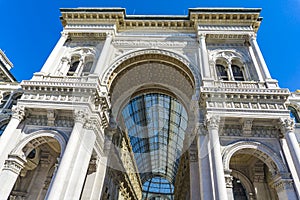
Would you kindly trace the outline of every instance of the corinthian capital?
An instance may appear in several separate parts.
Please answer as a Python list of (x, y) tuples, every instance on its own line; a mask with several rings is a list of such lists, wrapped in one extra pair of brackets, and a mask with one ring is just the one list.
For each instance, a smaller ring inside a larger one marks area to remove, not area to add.
[(19, 119), (17, 120), (22, 121), (24, 119), (25, 113), (25, 108), (24, 106), (14, 105), (12, 108), (12, 118)]
[(280, 118), (280, 125), (281, 131), (284, 135), (287, 132), (291, 131), (295, 131), (294, 130), (295, 123), (293, 119), (289, 118)]
[(75, 110), (74, 114), (75, 116), (74, 115), (74, 120), (75, 122), (79, 122), (83, 124), (86, 122), (87, 118), (87, 116), (88, 116), (86, 111), (84, 110)]
[(209, 129), (218, 129), (219, 127), (220, 121), (220, 117), (218, 116), (212, 115), (214, 116), (206, 117), (205, 124), (205, 126)]
[(17, 174), (19, 174), (22, 169), (23, 169), (24, 165), (24, 163), (27, 161), (25, 160), (19, 156), (17, 155), (9, 155), (8, 159), (5, 161), (3, 170), (8, 170), (13, 172)]

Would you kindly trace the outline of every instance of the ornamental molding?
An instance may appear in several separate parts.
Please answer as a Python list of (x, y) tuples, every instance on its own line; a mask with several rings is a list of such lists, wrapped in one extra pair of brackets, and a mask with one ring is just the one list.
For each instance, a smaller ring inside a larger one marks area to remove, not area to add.
[[(201, 92), (205, 94), (210, 92), (213, 93), (227, 93), (246, 94), (257, 94), (255, 95), (261, 94), (267, 97), (267, 96), (272, 95), (281, 95), (285, 97), (284, 101), (285, 100), (286, 100), (290, 94), (289, 90), (287, 89), (277, 89), (263, 88), (259, 88), (255, 87), (258, 86), (257, 82), (253, 81), (228, 81), (228, 85), (226, 85), (226, 82), (222, 82), (227, 86), (225, 88), (221, 87), (201, 87)], [(241, 87), (238, 88), (233, 88), (231, 84), (236, 85)], [(221, 82), (217, 81), (216, 81), (215, 85)], [(279, 97), (276, 97), (272, 99), (275, 99)]]
[(241, 62), (241, 63), (245, 63), (250, 62), (251, 59), (250, 58), (248, 54), (249, 53), (243, 52), (243, 48), (238, 49), (234, 48), (227, 48), (221, 49), (217, 48), (219, 49), (211, 49), (209, 50), (209, 54), (210, 60), (216, 62), (217, 59), (226, 59), (229, 63), (233, 60), (237, 60)]
[(67, 58), (69, 59), (73, 56), (77, 55), (81, 57), (82, 56), (90, 56), (95, 57), (96, 53), (97, 55), (96, 48), (94, 47), (79, 47), (77, 46), (75, 47), (70, 50), (69, 51), (66, 56), (67, 57), (63, 57), (63, 58)]
[(238, 32), (245, 31), (253, 31), (253, 28), (251, 26), (247, 25), (198, 25), (198, 31), (200, 32), (205, 31), (207, 34), (207, 31), (240, 31)]
[(243, 33), (235, 34), (229, 32), (227, 33), (219, 33), (215, 34), (211, 33), (212, 34), (207, 34), (207, 40), (240, 40), (244, 41), (248, 39), (249, 38), (248, 33), (248, 32)]
[(107, 35), (105, 32), (90, 32), (90, 30), (83, 30), (80, 32), (70, 32), (68, 33), (70, 38), (74, 39), (91, 40), (105, 40)]
[(133, 47), (140, 48), (144, 47), (152, 48), (150, 47), (174, 48), (184, 48), (188, 47), (193, 48), (197, 48), (198, 46), (198, 44), (194, 41), (160, 41), (152, 40), (154, 41), (148, 40), (149, 41), (141, 40), (115, 40), (111, 43), (116, 47)]
[(82, 29), (86, 30), (90, 29), (95, 30), (99, 29), (99, 32), (104, 33), (106, 33), (107, 30), (113, 30), (115, 29), (115, 25), (113, 24), (94, 24), (88, 23), (90, 24), (79, 23), (75, 23), (77, 24), (68, 24), (65, 26), (65, 30), (72, 29), (70, 30), (75, 29)]
[(74, 126), (74, 118), (70, 116), (71, 117), (65, 116), (56, 116), (56, 117), (54, 121), (53, 120), (49, 121), (48, 117), (44, 115), (33, 115), (31, 114), (30, 116), (26, 118), (26, 124), (29, 125), (37, 126), (42, 127), (63, 127), (70, 128)]
[(244, 130), (245, 124), (238, 125), (234, 124), (225, 124), (223, 128), (220, 133), (220, 136), (226, 136), (245, 137), (251, 137), (270, 138), (277, 138), (280, 136), (280, 132), (279, 131), (276, 127), (270, 126), (271, 127), (259, 126), (253, 126), (251, 122), (251, 127), (250, 129), (250, 124), (245, 125), (247, 126), (249, 125), (246, 130)]

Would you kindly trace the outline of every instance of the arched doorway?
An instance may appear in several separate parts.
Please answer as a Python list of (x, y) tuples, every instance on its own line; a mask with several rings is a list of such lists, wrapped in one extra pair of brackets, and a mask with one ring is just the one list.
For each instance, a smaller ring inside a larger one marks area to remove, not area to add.
[[(233, 173), (233, 179), (232, 183), (233, 187), (233, 194), (234, 200), (241, 200), (262, 199), (270, 199), (274, 200), (279, 199), (274, 188), (271, 188), (272, 179), (272, 175), (267, 165), (263, 161), (256, 157), (252, 154), (246, 154), (242, 151), (247, 151), (247, 149), (243, 150), (239, 150), (231, 157), (230, 164), (230, 169), (235, 171), (237, 173)], [(250, 187), (247, 187), (247, 184), (251, 183)]]
[(16, 181), (10, 194), (10, 198), (17, 199), (45, 199), (47, 192), (49, 188), (56, 169), (56, 165), (61, 154), (64, 150), (65, 146), (65, 140), (58, 132), (54, 131), (37, 131), (39, 132), (32, 133), (27, 137), (20, 142), (16, 149), (12, 150), (12, 155), (17, 155), (24, 156), (26, 161), (23, 168), (22, 168)]
[[(280, 156), (269, 147), (257, 141), (239, 141), (227, 146), (223, 152), (223, 158), (224, 170), (230, 173), (234, 181), (232, 190), (234, 199), (272, 199), (291, 199), (296, 198), (295, 190), (289, 173), (286, 165)], [(285, 189), (279, 186), (285, 185)]]
[[(190, 110), (192, 100), (195, 95), (199, 85), (199, 78), (194, 76), (196, 72), (191, 70), (184, 59), (179, 59), (174, 53), (161, 50), (142, 50), (127, 55), (127, 59), (120, 61), (116, 61), (103, 79), (103, 83), (108, 85), (112, 109), (112, 115), (114, 116), (118, 126), (127, 134), (130, 139), (130, 148), (133, 152), (142, 186), (143, 195), (143, 199), (177, 199), (174, 195), (176, 177), (180, 170), (179, 164), (183, 154), (188, 150), (191, 143), (190, 135), (194, 129), (194, 111)], [(178, 189), (182, 193), (189, 194), (189, 179), (185, 179), (182, 183), (178, 184)], [(189, 178), (189, 172), (185, 175)]]

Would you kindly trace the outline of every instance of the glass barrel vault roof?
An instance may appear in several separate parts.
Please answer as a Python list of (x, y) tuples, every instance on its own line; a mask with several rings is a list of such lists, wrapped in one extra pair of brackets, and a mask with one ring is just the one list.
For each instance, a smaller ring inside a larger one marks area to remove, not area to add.
[(134, 155), (143, 185), (144, 194), (148, 192), (160, 194), (172, 194), (174, 190), (173, 186), (174, 184), (182, 149), (185, 132), (187, 125), (187, 113), (183, 105), (176, 99), (168, 95), (156, 93), (150, 93), (138, 96), (134, 98), (126, 105), (122, 111), (122, 116), (127, 130)]

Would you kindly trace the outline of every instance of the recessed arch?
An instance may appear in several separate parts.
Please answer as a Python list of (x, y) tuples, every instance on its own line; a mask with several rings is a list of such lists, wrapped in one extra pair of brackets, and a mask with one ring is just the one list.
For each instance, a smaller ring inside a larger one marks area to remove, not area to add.
[(64, 136), (60, 133), (58, 131), (52, 130), (41, 130), (31, 133), (19, 142), (16, 146), (16, 148), (12, 150), (11, 154), (14, 154), (22, 156), (27, 156), (34, 148), (46, 143), (56, 141), (59, 143), (60, 147), (60, 154), (63, 154), (64, 151), (66, 146), (66, 140)]
[(199, 72), (195, 66), (191, 62), (181, 55), (171, 51), (159, 49), (143, 49), (141, 50), (137, 50), (129, 52), (117, 58), (110, 66), (103, 75), (102, 82), (103, 85), (107, 85), (109, 91), (110, 90), (115, 78), (117, 77), (119, 73), (138, 63), (149, 61), (155, 61), (164, 63), (175, 67), (182, 71), (190, 80), (193, 84), (193, 86), (196, 90), (200, 88), (200, 76)]
[(223, 164), (224, 170), (230, 170), (229, 164), (230, 164), (231, 157), (238, 151), (245, 154), (250, 154), (256, 157), (261, 160), (268, 166), (270, 170), (273, 175), (279, 173), (285, 173), (289, 172), (285, 164), (282, 160), (272, 149), (265, 145), (259, 142), (255, 141), (238, 141), (226, 147), (223, 152)]

